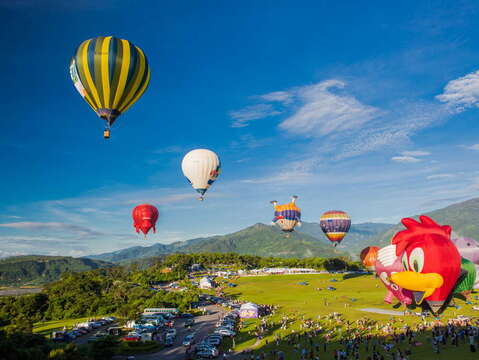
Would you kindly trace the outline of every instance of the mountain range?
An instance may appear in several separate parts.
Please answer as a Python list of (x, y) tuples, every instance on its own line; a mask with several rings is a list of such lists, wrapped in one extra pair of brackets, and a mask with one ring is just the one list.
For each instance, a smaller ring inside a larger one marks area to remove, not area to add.
[[(365, 247), (370, 245), (381, 246), (387, 245), (394, 234), (404, 228), (401, 224), (366, 223), (358, 224), (353, 224), (347, 236), (337, 248), (333, 248), (323, 233), (318, 223), (303, 222), (302, 227), (297, 227), (295, 231), (288, 237), (276, 227), (259, 223), (231, 234), (200, 238), (169, 244), (156, 244), (144, 247), (138, 246), (102, 254), (88, 256), (89, 258), (118, 263), (135, 261), (135, 259), (166, 255), (170, 253), (221, 252), (235, 252), (243, 254), (266, 256), (293, 257), (331, 257), (348, 256), (354, 259), (358, 259), (360, 251)], [(454, 231), (461, 235), (479, 239), (479, 197), (470, 200), (451, 205), (445, 208), (425, 213), (439, 223), (451, 225)]]

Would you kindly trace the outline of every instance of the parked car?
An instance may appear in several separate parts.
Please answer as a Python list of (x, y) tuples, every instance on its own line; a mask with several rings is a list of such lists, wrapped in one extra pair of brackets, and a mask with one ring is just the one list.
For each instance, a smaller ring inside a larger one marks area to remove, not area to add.
[(191, 318), (189, 318), (185, 321), (184, 326), (186, 327), (190, 327), (194, 325), (195, 324), (195, 320)]
[(174, 342), (174, 337), (173, 337), (169, 336), (171, 337), (166, 337), (164, 345), (168, 347), (173, 346)]
[(173, 337), (177, 335), (176, 329), (175, 328), (171, 328), (167, 330), (166, 335), (167, 336), (173, 336)]
[(215, 333), (224, 336), (235, 336), (236, 334), (235, 332), (229, 329), (225, 328), (220, 328), (216, 330), (215, 329)]
[(211, 358), (209, 359), (216, 358), (218, 355), (218, 350), (214, 348), (210, 348), (212, 349), (204, 349), (197, 352), (196, 353), (197, 356), (204, 358)]
[(185, 337), (182, 343), (183, 346), (189, 346), (193, 344), (194, 342), (194, 336), (190, 335), (189, 335)]
[(182, 316), (180, 317), (185, 318), (192, 318), (195, 316), (189, 313), (184, 313), (180, 315)]

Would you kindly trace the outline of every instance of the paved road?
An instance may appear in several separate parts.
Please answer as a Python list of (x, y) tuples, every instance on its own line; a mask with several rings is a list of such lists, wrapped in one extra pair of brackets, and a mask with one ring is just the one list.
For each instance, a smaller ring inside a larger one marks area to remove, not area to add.
[[(184, 360), (186, 348), (182, 344), (183, 338), (190, 332), (184, 328), (184, 319), (174, 321), (177, 332), (177, 336), (174, 345), (171, 347), (166, 348), (159, 352), (151, 354), (141, 355), (136, 355), (136, 360)], [(211, 305), (206, 307), (209, 313), (208, 315), (195, 317), (195, 324), (193, 329), (197, 331), (197, 335), (195, 336), (195, 340), (198, 341), (205, 337), (208, 333), (214, 329), (215, 325), (221, 314), (225, 312), (221, 307)]]
[(10, 289), (6, 289), (0, 290), (0, 296), (16, 296), (28, 294), (38, 293), (42, 291), (42, 288), (8, 288)]

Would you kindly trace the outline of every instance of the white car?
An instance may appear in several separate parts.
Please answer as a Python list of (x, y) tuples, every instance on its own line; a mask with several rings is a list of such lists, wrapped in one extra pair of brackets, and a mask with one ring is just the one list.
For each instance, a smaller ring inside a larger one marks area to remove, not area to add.
[(197, 352), (196, 355), (203, 358), (216, 358), (218, 355), (218, 350), (213, 348), (207, 349), (206, 348)]
[(237, 334), (233, 331), (225, 328), (220, 328), (215, 331), (216, 334), (219, 334), (223, 336), (234, 336)]

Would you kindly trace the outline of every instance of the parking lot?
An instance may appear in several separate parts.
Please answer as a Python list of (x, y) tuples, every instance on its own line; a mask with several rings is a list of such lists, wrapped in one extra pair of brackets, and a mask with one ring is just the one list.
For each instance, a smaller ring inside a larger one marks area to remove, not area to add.
[[(184, 359), (186, 350), (186, 347), (181, 344), (185, 336), (192, 332), (184, 327), (185, 319), (179, 319), (175, 321), (175, 327), (177, 331), (177, 335), (173, 346), (166, 348), (156, 353), (134, 356), (138, 360), (156, 360), (160, 359), (165, 360), (175, 360)], [(218, 320), (223, 314), (225, 310), (219, 306), (214, 305), (210, 305), (206, 307), (208, 314), (206, 315), (195, 317), (195, 324), (192, 328), (196, 333), (195, 340), (199, 341), (213, 331)], [(118, 356), (116, 359), (120, 359)]]

